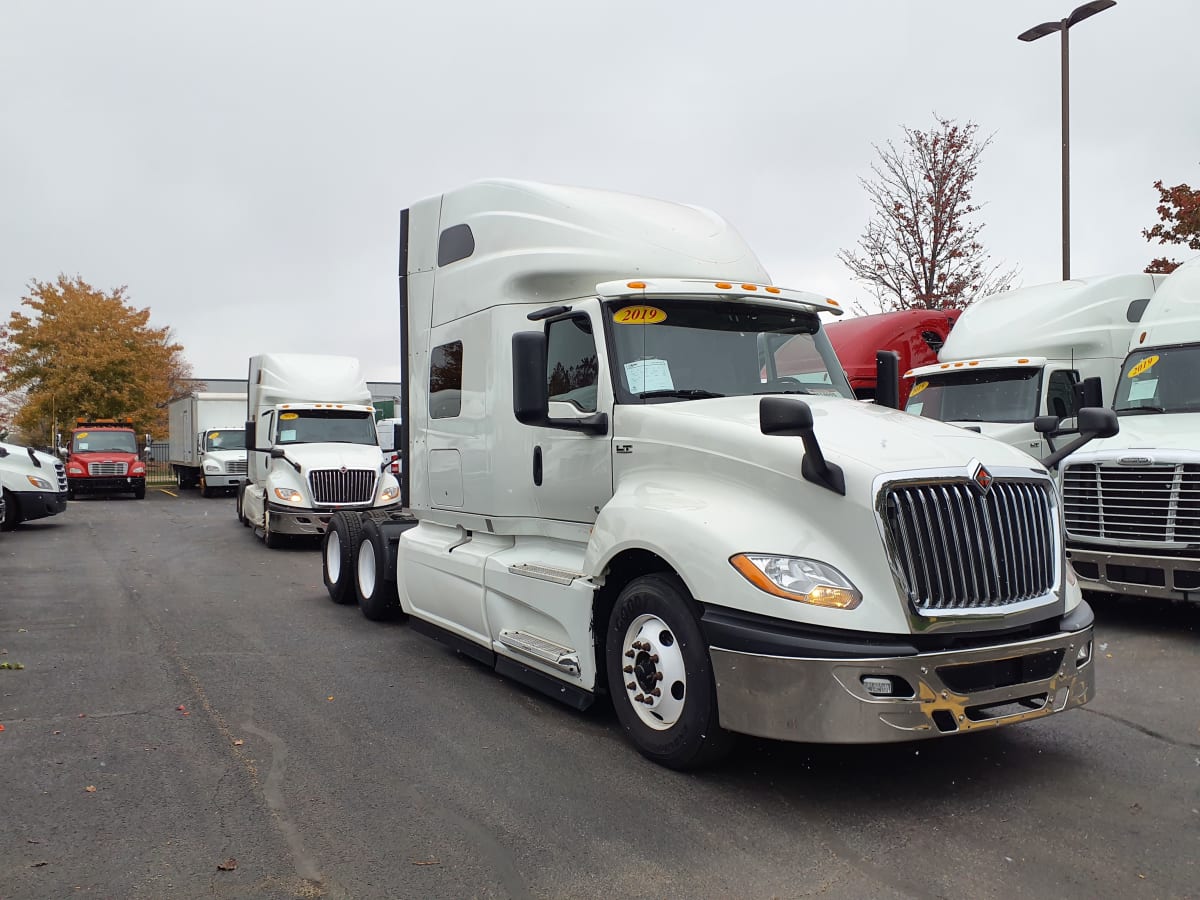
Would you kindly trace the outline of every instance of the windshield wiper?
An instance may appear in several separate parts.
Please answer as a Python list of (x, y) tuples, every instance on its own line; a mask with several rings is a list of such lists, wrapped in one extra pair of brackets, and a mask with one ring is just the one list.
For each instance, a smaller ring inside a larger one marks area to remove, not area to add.
[(641, 392), (636, 395), (639, 399), (647, 399), (665, 397), (670, 397), (684, 399), (704, 399), (725, 397), (727, 395), (700, 389), (667, 389)]
[(1160, 406), (1154, 405), (1142, 405), (1144, 406), (1122, 408), (1117, 410), (1118, 415), (1128, 413), (1164, 413), (1168, 410)]
[(793, 389), (777, 389), (764, 391), (754, 392), (755, 396), (764, 395), (791, 394), (813, 395), (814, 391), (800, 388)]

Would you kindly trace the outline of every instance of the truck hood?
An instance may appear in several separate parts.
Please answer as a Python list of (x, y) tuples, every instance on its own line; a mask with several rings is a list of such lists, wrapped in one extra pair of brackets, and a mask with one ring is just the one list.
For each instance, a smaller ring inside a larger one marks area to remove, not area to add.
[[(859, 469), (878, 474), (909, 470), (964, 467), (975, 458), (987, 466), (1013, 466), (1045, 472), (1028, 454), (993, 439), (948, 424), (869, 403), (814, 395), (795, 395), (812, 409), (815, 434), (828, 461), (841, 464), (852, 460)], [(799, 438), (762, 435), (759, 425), (759, 395), (618, 408), (618, 426), (623, 430), (627, 421), (630, 431), (618, 430), (616, 438), (639, 437), (665, 444), (679, 444), (742, 459), (749, 459), (785, 470), (793, 470), (802, 451)]]
[(380, 449), (374, 445), (352, 444), (297, 444), (282, 446), (288, 458), (301, 465), (305, 474), (313, 470), (338, 469), (372, 469), (378, 472), (383, 459)]
[(1120, 432), (1111, 438), (1094, 441), (1068, 459), (1067, 463), (1086, 461), (1088, 457), (1110, 456), (1116, 452), (1129, 450), (1138, 451), (1138, 455), (1153, 457), (1153, 451), (1158, 450), (1170, 452), (1187, 451), (1194, 453), (1200, 450), (1200, 413), (1169, 413), (1159, 414), (1124, 415), (1119, 417)]
[(80, 451), (70, 453), (70, 459), (85, 463), (112, 462), (122, 462), (131, 463), (139, 461), (138, 455), (133, 453), (113, 451)]
[[(7, 451), (8, 455), (0, 458), (0, 467), (35, 474), (44, 471), (55, 472), (55, 466), (60, 463), (56, 458), (48, 454), (35, 450), (33, 454), (41, 464), (40, 468), (34, 464), (30, 457), (29, 447), (5, 443), (0, 443), (0, 447)], [(50, 478), (51, 482), (56, 479)]]
[(204, 452), (203, 457), (207, 460), (217, 461), (225, 464), (231, 461), (238, 461), (247, 459), (247, 454), (245, 450), (212, 450)]

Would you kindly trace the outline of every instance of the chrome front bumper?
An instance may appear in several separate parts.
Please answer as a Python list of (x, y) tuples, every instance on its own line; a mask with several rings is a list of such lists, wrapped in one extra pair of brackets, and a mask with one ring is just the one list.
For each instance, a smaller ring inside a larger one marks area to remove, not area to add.
[[(1041, 638), (986, 647), (878, 658), (808, 658), (764, 655), (710, 647), (718, 697), (720, 725), (729, 730), (773, 739), (820, 743), (884, 743), (936, 737), (1036, 719), (1088, 703), (1094, 692), (1093, 630), (1090, 622), (1086, 627)], [(864, 686), (863, 677), (888, 678), (905, 696), (873, 696)], [(1077, 666), (1076, 657), (1083, 647), (1088, 657)]]
[(1125, 553), (1091, 550), (1078, 546), (1068, 546), (1067, 557), (1075, 569), (1080, 587), (1087, 590), (1164, 599), (1187, 600), (1200, 600), (1200, 556), (1186, 557), (1155, 556), (1147, 553)]
[(305, 536), (318, 536), (324, 534), (327, 524), (336, 512), (342, 509), (362, 513), (374, 510), (383, 510), (400, 509), (399, 501), (388, 505), (378, 507), (368, 506), (347, 506), (330, 509), (306, 509), (282, 507), (272, 503), (269, 507), (271, 530), (279, 534)]

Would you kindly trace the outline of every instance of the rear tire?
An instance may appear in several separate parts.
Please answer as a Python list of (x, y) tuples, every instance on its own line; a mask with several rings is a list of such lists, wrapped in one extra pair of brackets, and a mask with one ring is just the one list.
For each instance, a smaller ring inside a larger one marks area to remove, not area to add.
[(242, 484), (236, 488), (236, 514), (239, 521), (243, 527), (250, 527), (249, 519), (246, 516), (243, 507), (243, 501), (246, 485)]
[(373, 621), (385, 621), (401, 618), (401, 613), (396, 582), (387, 579), (385, 570), (388, 558), (387, 540), (380, 526), (376, 521), (368, 519), (363, 525), (355, 567), (355, 590), (360, 610), (367, 619)]
[(322, 542), (322, 570), (323, 580), (331, 600), (338, 604), (350, 604), (356, 602), (355, 581), (356, 560), (362, 533), (361, 517), (352, 512), (338, 511), (329, 521)]
[(731, 750), (734, 736), (719, 727), (716, 690), (709, 653), (698, 623), (694, 601), (680, 578), (673, 573), (656, 573), (636, 578), (623, 589), (614, 606), (607, 631), (606, 660), (609, 689), (623, 731), (642, 755), (659, 764), (677, 770), (699, 768), (717, 761)]

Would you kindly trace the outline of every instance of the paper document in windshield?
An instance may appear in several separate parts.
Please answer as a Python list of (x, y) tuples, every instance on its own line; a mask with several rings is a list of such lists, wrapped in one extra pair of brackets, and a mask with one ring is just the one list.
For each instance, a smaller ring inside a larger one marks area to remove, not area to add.
[(1130, 385), (1128, 398), (1129, 402), (1152, 399), (1155, 396), (1157, 387), (1158, 378), (1136, 381)]
[(629, 391), (634, 394), (663, 390), (673, 390), (674, 386), (667, 361), (662, 359), (644, 359), (624, 364)]

